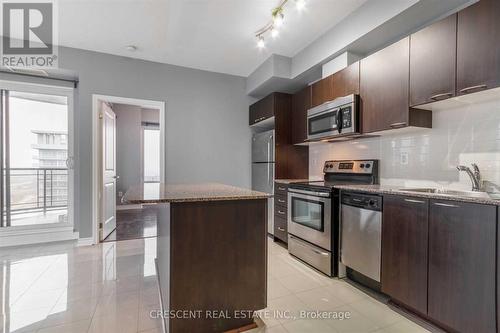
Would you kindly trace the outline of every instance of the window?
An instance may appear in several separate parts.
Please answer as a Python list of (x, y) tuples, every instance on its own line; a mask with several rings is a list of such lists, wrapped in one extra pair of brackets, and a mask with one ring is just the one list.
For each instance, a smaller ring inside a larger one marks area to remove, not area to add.
[(160, 133), (159, 129), (144, 128), (143, 133), (144, 137), (143, 142), (143, 172), (144, 182), (160, 182)]

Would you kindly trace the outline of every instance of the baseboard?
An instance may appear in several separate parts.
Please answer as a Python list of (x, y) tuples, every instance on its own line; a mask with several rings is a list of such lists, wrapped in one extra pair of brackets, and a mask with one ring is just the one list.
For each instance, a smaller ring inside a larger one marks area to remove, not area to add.
[(94, 245), (93, 237), (89, 237), (85, 238), (78, 238), (77, 246), (90, 246)]
[(5, 247), (35, 244), (63, 241), (76, 240), (78, 237), (78, 233), (73, 231), (73, 225), (68, 226), (57, 226), (41, 227), (36, 229), (16, 228), (4, 228), (4, 230), (0, 230), (0, 247)]

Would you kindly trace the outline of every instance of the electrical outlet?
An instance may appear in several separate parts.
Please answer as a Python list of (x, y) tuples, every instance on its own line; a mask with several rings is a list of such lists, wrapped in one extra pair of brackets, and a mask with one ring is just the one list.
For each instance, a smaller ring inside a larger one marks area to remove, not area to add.
[(408, 159), (409, 161), (408, 152), (401, 152), (400, 155), (400, 164), (403, 165), (408, 165)]
[(119, 197), (122, 197), (123, 196), (123, 192), (121, 191), (119, 191), (118, 194)]

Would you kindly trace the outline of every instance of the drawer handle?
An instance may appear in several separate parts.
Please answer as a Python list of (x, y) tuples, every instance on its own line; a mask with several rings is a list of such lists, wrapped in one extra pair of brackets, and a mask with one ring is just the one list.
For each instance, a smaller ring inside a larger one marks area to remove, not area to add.
[(437, 101), (445, 99), (450, 97), (454, 94), (450, 93), (440, 93), (442, 94), (437, 94), (430, 97), (431, 100)]
[(281, 199), (278, 199), (278, 202), (283, 203), (287, 202), (286, 201)]
[(285, 232), (285, 229), (281, 227), (277, 227), (279, 231)]
[(278, 187), (278, 190), (283, 191), (285, 191), (287, 189), (283, 187)]
[(282, 215), (285, 215), (285, 212), (278, 210), (278, 213)]
[(434, 203), (434, 205), (443, 207), (454, 208), (460, 208), (460, 206), (451, 204), (439, 203)]
[(406, 126), (408, 124), (405, 122), (399, 122), (395, 123), (388, 125), (392, 128), (397, 128)]
[(414, 203), (424, 204), (426, 202), (421, 200), (408, 199), (404, 199), (405, 202)]
[(465, 88), (460, 90), (461, 93), (470, 93), (481, 90), (487, 89), (487, 85), (485, 84), (480, 84), (482, 85), (478, 85)]
[(310, 249), (315, 253), (323, 256), (327, 256), (330, 254), (323, 252), (313, 249)]
[(303, 248), (308, 249), (317, 254), (324, 256), (329, 256), (329, 253), (323, 252), (310, 247), (311, 246), (307, 246), (301, 241), (300, 241), (295, 237), (291, 235), (289, 235), (290, 239), (296, 242), (295, 243), (295, 244), (300, 246)]

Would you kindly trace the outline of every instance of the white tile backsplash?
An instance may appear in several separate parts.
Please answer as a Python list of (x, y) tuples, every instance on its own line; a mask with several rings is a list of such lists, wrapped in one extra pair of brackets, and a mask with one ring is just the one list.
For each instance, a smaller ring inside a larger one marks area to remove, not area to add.
[(447, 187), (461, 189), (471, 189), (469, 177), (465, 173), (457, 171), (456, 166), (460, 164), (469, 165), (474, 162), (478, 164), (484, 179), (500, 185), (500, 100), (492, 102), (467, 105), (452, 109), (433, 111), (433, 128), (416, 130), (411, 132), (386, 134), (381, 137), (352, 141), (332, 143), (317, 143), (309, 146), (310, 158), (309, 162), (310, 178), (316, 179), (322, 177), (323, 162), (327, 160), (346, 159), (380, 159), (380, 184), (400, 186), (422, 186)]

